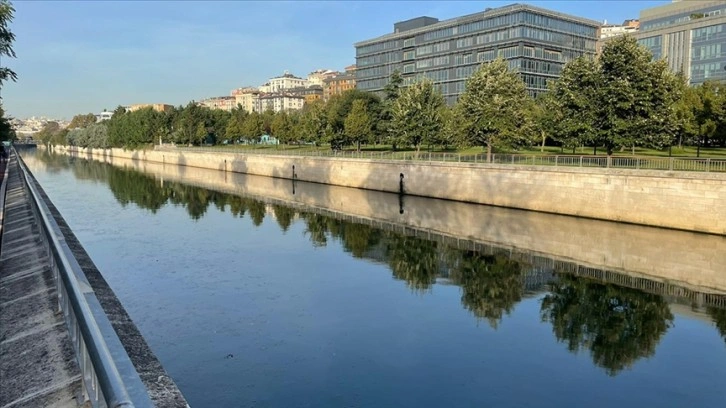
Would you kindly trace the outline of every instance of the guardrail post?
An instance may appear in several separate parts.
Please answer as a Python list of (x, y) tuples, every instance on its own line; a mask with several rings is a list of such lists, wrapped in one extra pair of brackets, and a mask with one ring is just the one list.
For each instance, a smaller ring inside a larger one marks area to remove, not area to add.
[(706, 172), (710, 172), (710, 168), (711, 160), (709, 157), (707, 160), (706, 158)]
[(556, 155), (555, 158), (555, 167), (559, 166), (558, 165), (558, 160), (559, 156)]
[(669, 170), (671, 170), (672, 171), (674, 167), (674, 159), (672, 156), (669, 160)]
[(579, 167), (583, 167), (583, 156), (579, 156)]

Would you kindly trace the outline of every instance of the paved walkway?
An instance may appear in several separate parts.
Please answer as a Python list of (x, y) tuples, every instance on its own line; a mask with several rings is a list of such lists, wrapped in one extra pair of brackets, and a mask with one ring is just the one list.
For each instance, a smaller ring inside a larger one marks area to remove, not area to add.
[(0, 408), (37, 407), (78, 407), (82, 391), (82, 381), (63, 316), (58, 310), (55, 280), (48, 261), (30, 205), (28, 192), (21, 178), (20, 170), (14, 156), (8, 160), (9, 171), (2, 226), (2, 242), (0, 246)]

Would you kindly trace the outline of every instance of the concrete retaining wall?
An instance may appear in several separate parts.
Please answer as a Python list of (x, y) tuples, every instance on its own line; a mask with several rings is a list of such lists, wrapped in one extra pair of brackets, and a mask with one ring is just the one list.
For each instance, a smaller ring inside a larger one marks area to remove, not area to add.
[(308, 157), (178, 151), (129, 151), (121, 149), (94, 149), (55, 147), (60, 150), (71, 151), (82, 157), (114, 157), (280, 178), (293, 178), (293, 167), (297, 180), (390, 192), (399, 192), (402, 174), (405, 194), (614, 221), (726, 235), (726, 174), (609, 169), (568, 168), (539, 166), (519, 166), (484, 164), (412, 162), (320, 157)]

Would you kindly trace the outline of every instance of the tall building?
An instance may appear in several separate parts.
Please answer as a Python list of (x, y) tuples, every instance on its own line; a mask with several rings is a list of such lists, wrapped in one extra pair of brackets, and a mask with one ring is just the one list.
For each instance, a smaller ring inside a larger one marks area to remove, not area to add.
[(283, 111), (297, 110), (302, 109), (305, 101), (305, 97), (288, 93), (280, 92), (276, 92), (276, 93), (262, 94), (257, 98), (255, 110), (258, 112), (264, 112), (270, 110), (275, 112), (275, 113)]
[(325, 79), (323, 87), (323, 98), (326, 102), (333, 96), (341, 94), (346, 91), (351, 90), (356, 88), (356, 78), (355, 74), (357, 67), (354, 63), (353, 65), (347, 66), (344, 73), (337, 72), (335, 75)]
[(640, 43), (650, 49), (655, 59), (665, 58), (673, 72), (684, 72), (688, 77), (692, 85), (701, 84), (707, 80), (726, 81), (726, 0), (711, 1), (675, 0), (670, 4), (642, 10), (640, 14), (640, 29), (636, 37)]
[(453, 103), (464, 90), (466, 81), (481, 64), (501, 56), (508, 61), (510, 67), (520, 72), (531, 95), (545, 90), (548, 81), (559, 77), (564, 64), (583, 55), (595, 55), (600, 23), (590, 20), (527, 5), (515, 4), (443, 21), (430, 17), (420, 17), (394, 24), (394, 32), (377, 38), (356, 43), (356, 66), (355, 77), (358, 89), (380, 93), (388, 82), (390, 76), (397, 68), (402, 74), (406, 86), (421, 76), (427, 77), (434, 82), (445, 97), (448, 103)]
[(307, 78), (308, 86), (314, 86), (316, 85), (322, 87), (323, 85), (323, 81), (328, 78), (332, 77), (338, 74), (338, 72), (330, 70), (319, 69), (310, 73)]

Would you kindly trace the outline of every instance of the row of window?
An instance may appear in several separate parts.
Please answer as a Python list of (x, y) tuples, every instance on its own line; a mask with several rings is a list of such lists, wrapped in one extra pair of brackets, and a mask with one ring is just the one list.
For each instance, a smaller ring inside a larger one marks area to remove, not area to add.
[(692, 49), (692, 61), (698, 61), (717, 58), (722, 58), (722, 43), (716, 43), (718, 44), (713, 44), (698, 46), (694, 46)]
[(426, 33), (422, 36), (424, 41), (429, 41), (493, 28), (518, 24), (527, 23), (537, 26), (584, 36), (595, 37), (597, 28), (593, 26), (564, 20), (530, 12), (519, 12), (511, 14), (488, 18), (473, 22), (463, 24), (458, 26), (450, 27)]
[(357, 55), (367, 54), (387, 50), (400, 48), (401, 44), (400, 40), (390, 40), (385, 42), (368, 45), (357, 48)]
[(361, 57), (357, 58), (356, 63), (357, 67), (364, 67), (372, 65), (401, 62), (401, 54), (398, 52), (389, 52), (385, 53), (372, 55), (365, 57)]
[(442, 42), (428, 45), (419, 47), (416, 50), (416, 55), (419, 56), (427, 55), (433, 53), (437, 53), (450, 50), (450, 42), (446, 42)]
[(641, 25), (641, 30), (651, 30), (666, 26), (687, 22), (693, 20), (726, 14), (726, 9), (723, 8), (723, 5), (718, 5), (714, 7), (707, 8), (700, 12), (690, 11), (685, 14), (670, 16), (664, 18), (646, 22)]
[(691, 69), (691, 83), (700, 83), (706, 80), (721, 80), (726, 79), (726, 71), (722, 64), (717, 62), (712, 63), (701, 63), (692, 64)]
[(416, 61), (416, 67), (417, 69), (447, 65), (450, 63), (450, 57), (448, 55), (444, 56), (425, 59)]
[(691, 30), (692, 41), (704, 41), (720, 37), (719, 34), (722, 34), (724, 26), (723, 24), (709, 26), (701, 28)]
[(563, 45), (561, 46), (583, 50), (594, 51), (596, 41), (582, 38), (567, 34), (560, 33), (529, 27), (522, 27), (522, 31), (521, 36), (523, 37)]

